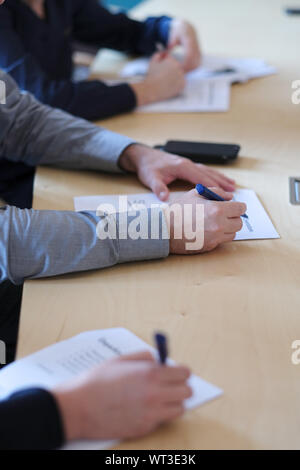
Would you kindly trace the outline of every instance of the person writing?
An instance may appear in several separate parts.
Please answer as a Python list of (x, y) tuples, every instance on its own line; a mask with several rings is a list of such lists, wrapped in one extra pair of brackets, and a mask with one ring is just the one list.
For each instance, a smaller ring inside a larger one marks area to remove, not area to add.
[[(169, 191), (167, 185), (178, 178), (195, 184), (200, 182), (207, 186), (215, 187), (228, 202), (218, 203), (201, 199), (195, 190), (188, 192), (177, 203), (183, 207), (188, 204), (195, 208), (200, 203), (204, 208), (204, 244), (197, 252), (210, 250), (224, 242), (232, 240), (242, 225), (240, 217), (246, 209), (244, 204), (229, 201), (232, 196), (228, 191), (234, 190), (234, 182), (217, 172), (203, 165), (198, 165), (187, 159), (154, 150), (134, 142), (130, 139), (99, 127), (65, 113), (40, 104), (30, 94), (20, 93), (14, 81), (8, 76), (0, 72), (0, 79), (6, 83), (6, 104), (0, 106), (0, 155), (13, 166), (19, 163), (29, 168), (38, 165), (53, 165), (81, 170), (88, 169), (110, 172), (135, 172), (143, 184), (149, 187), (163, 200), (167, 200)], [(184, 222), (179, 218), (168, 218), (161, 208), (154, 209), (160, 222), (157, 239), (135, 239), (110, 239), (100, 240), (97, 235), (97, 226), (112, 221), (113, 215), (100, 216), (95, 213), (77, 213), (69, 211), (38, 211), (6, 205), (0, 211), (0, 293), (5, 296), (7, 288), (13, 290), (8, 300), (1, 302), (3, 306), (0, 318), (0, 330), (4, 341), (14, 349), (17, 332), (20, 297), (15, 295), (14, 285), (21, 285), (25, 279), (57, 275), (72, 272), (103, 268), (119, 263), (164, 257), (172, 253), (184, 253), (186, 249), (186, 238), (174, 238), (174, 230)], [(9, 187), (1, 196), (9, 205), (14, 199), (14, 189), (17, 180), (12, 177)], [(116, 220), (118, 233), (128, 234), (131, 217), (130, 213), (127, 221)], [(144, 224), (151, 224), (151, 216), (146, 209), (139, 214)]]
[(50, 391), (35, 388), (23, 390), (0, 402), (0, 450), (54, 449), (74, 440), (87, 439), (104, 440), (138, 438), (152, 432), (162, 424), (180, 417), (184, 411), (183, 401), (191, 396), (191, 390), (187, 383), (190, 373), (187, 367), (179, 366), (161, 366), (155, 362), (151, 354), (146, 351), (110, 360), (69, 382), (65, 383)]

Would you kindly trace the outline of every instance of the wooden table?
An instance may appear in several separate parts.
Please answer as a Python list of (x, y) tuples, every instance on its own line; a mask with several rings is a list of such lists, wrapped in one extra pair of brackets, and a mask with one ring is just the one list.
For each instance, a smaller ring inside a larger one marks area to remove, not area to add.
[[(300, 175), (300, 107), (291, 102), (291, 82), (299, 78), (299, 53), (300, 19), (286, 16), (282, 11), (286, 1), (274, 0), (230, 0), (202, 2), (191, 0), (184, 3), (179, 0), (151, 0), (134, 11), (137, 17), (168, 12), (173, 15), (183, 15), (199, 27), (205, 51), (212, 54), (261, 57), (279, 69), (277, 75), (233, 87), (230, 112), (217, 114), (138, 115), (134, 113), (101, 122), (104, 126), (150, 144), (159, 143), (171, 138), (241, 143), (242, 147), (240, 162), (223, 170), (242, 186), (255, 189), (281, 236), (280, 240), (237, 242), (224, 246), (211, 253), (194, 257), (173, 256), (165, 260), (128, 264), (101, 271), (46, 280), (26, 282), (22, 310), (18, 352), (19, 357), (85, 330), (121, 326), (126, 327), (149, 343), (155, 328), (167, 331), (171, 338), (172, 358), (191, 366), (194, 372), (225, 390), (222, 398), (187, 414), (184, 418), (143, 439), (121, 444), (120, 449), (138, 449), (295, 448), (300, 448), (300, 367), (291, 363), (292, 341), (300, 338), (300, 207), (290, 205), (288, 195), (288, 177)], [(40, 209), (73, 209), (73, 196), (78, 195), (140, 192), (145, 190), (133, 177), (111, 176), (40, 168), (36, 179), (34, 207)]]

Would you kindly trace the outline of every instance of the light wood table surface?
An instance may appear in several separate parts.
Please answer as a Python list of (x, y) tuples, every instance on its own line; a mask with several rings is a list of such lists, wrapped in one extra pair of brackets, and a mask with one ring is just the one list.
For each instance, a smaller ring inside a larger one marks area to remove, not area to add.
[[(224, 389), (224, 397), (188, 413), (185, 417), (145, 438), (121, 444), (119, 449), (139, 449), (300, 448), (300, 367), (291, 363), (291, 343), (300, 336), (300, 207), (290, 205), (288, 194), (288, 176), (300, 176), (300, 107), (291, 103), (291, 82), (299, 78), (299, 57), (300, 19), (286, 16), (283, 11), (286, 2), (278, 0), (206, 0), (149, 0), (135, 10), (135, 17), (165, 13), (186, 17), (199, 27), (204, 52), (232, 56), (259, 56), (278, 68), (278, 74), (233, 87), (230, 112), (217, 114), (138, 115), (134, 113), (101, 122), (104, 126), (149, 144), (160, 143), (173, 138), (240, 143), (242, 147), (240, 162), (223, 170), (242, 186), (256, 191), (281, 235), (281, 240), (235, 242), (222, 247), (211, 253), (194, 257), (173, 256), (168, 259), (122, 265), (101, 271), (46, 280), (26, 282), (25, 286), (18, 349), (20, 357), (85, 330), (122, 326), (131, 330), (146, 341), (151, 343), (153, 330), (158, 328), (167, 331), (171, 339), (171, 354), (174, 359), (190, 365), (194, 372)], [(44, 168), (38, 170), (35, 186), (34, 207), (38, 209), (73, 209), (73, 196), (78, 195), (142, 192), (146, 190), (132, 177), (102, 175), (90, 172), (83, 173)]]

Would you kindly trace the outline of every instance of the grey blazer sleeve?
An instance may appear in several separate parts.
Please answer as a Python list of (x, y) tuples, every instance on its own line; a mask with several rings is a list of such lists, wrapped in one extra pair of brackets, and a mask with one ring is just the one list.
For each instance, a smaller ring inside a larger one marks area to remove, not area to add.
[[(0, 107), (0, 155), (10, 160), (23, 162), (29, 165), (53, 165), (73, 169), (90, 169), (114, 172), (120, 172), (118, 165), (118, 160), (121, 154), (130, 144), (135, 143), (132, 139), (115, 133), (78, 118), (72, 116), (67, 113), (41, 104), (30, 94), (21, 92), (12, 78), (0, 70), (2, 97)], [(5, 100), (2, 98), (5, 91)]]
[[(169, 236), (166, 221), (160, 208), (144, 209), (136, 213), (127, 213), (126, 217), (114, 214), (97, 216), (95, 212), (85, 212), (21, 210), (14, 207), (7, 206), (0, 208), (0, 282), (8, 279), (15, 284), (19, 284), (30, 278), (38, 278), (80, 271), (103, 268), (130, 261), (146, 260), (165, 257), (169, 255)], [(146, 227), (146, 236), (136, 237), (131, 230), (137, 221), (137, 217), (140, 225)], [(107, 238), (99, 235), (108, 232)]]

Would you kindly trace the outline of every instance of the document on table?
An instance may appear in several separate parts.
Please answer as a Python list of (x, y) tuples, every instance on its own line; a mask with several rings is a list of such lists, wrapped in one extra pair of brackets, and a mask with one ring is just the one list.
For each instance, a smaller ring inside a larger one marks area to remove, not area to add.
[(186, 78), (186, 85), (182, 94), (178, 96), (165, 101), (162, 101), (137, 108), (137, 112), (146, 113), (182, 113), (205, 112), (224, 112), (229, 110), (230, 106), (230, 83), (226, 80), (219, 80), (211, 79), (199, 80), (197, 77), (191, 76)]
[[(125, 328), (113, 328), (111, 329), (90, 331), (82, 333), (70, 339), (55, 344), (16, 362), (0, 371), (0, 399), (4, 398), (13, 392), (29, 387), (39, 387), (50, 389), (102, 363), (106, 360), (122, 355), (148, 350), (157, 357), (156, 350)], [(189, 382), (194, 394), (184, 402), (186, 409), (194, 408), (222, 395), (223, 391), (217, 387), (207, 382), (195, 375), (191, 375)], [(115, 445), (117, 441), (81, 441), (68, 444), (63, 449), (93, 450), (104, 449)], [(169, 363), (174, 364), (170, 359)]]
[(236, 234), (235, 240), (267, 239), (275, 239), (280, 237), (271, 220), (254, 191), (243, 189), (235, 191), (234, 200), (246, 203), (247, 205), (247, 211), (248, 219), (242, 217), (243, 223), (242, 230)]
[[(200, 67), (186, 74), (187, 78), (193, 77), (200, 79), (206, 79), (211, 78), (223, 80), (224, 79), (231, 82), (240, 81), (246, 81), (250, 79), (262, 77), (276, 73), (276, 69), (258, 58), (235, 58), (205, 55), (202, 59), (202, 63)], [(134, 76), (142, 76), (147, 73), (149, 65), (149, 59), (145, 58), (139, 58), (127, 63), (120, 73), (123, 78), (130, 78)], [(181, 57), (176, 57), (180, 61)]]
[[(156, 103), (138, 108), (138, 112), (148, 113), (155, 112), (159, 113), (170, 112), (223, 112), (228, 110), (230, 105), (230, 89), (231, 83), (238, 82), (245, 82), (252, 78), (256, 78), (272, 74), (276, 72), (275, 68), (268, 65), (261, 59), (251, 58), (243, 58), (239, 59), (210, 56), (204, 56), (200, 67), (186, 74), (186, 86), (182, 95), (169, 100)], [(122, 77), (127, 78), (142, 76), (147, 73), (149, 64), (149, 59), (141, 58), (129, 62), (123, 69), (121, 73)]]
[[(280, 238), (271, 220), (254, 191), (246, 189), (240, 189), (235, 192), (234, 197), (235, 201), (245, 202), (247, 205), (247, 211), (248, 219), (243, 218), (243, 227), (241, 231), (237, 233), (235, 240), (270, 239)], [(83, 196), (74, 198), (75, 211), (97, 211), (100, 205), (107, 204), (111, 205), (115, 212), (125, 211), (138, 209), (141, 205), (148, 209), (152, 205), (156, 206), (165, 204), (160, 201), (153, 193), (146, 193), (142, 194), (132, 194), (126, 195), (126, 201), (123, 200), (120, 208), (120, 196), (116, 195), (98, 196)], [(169, 203), (174, 202), (183, 192), (172, 192), (170, 198)]]

